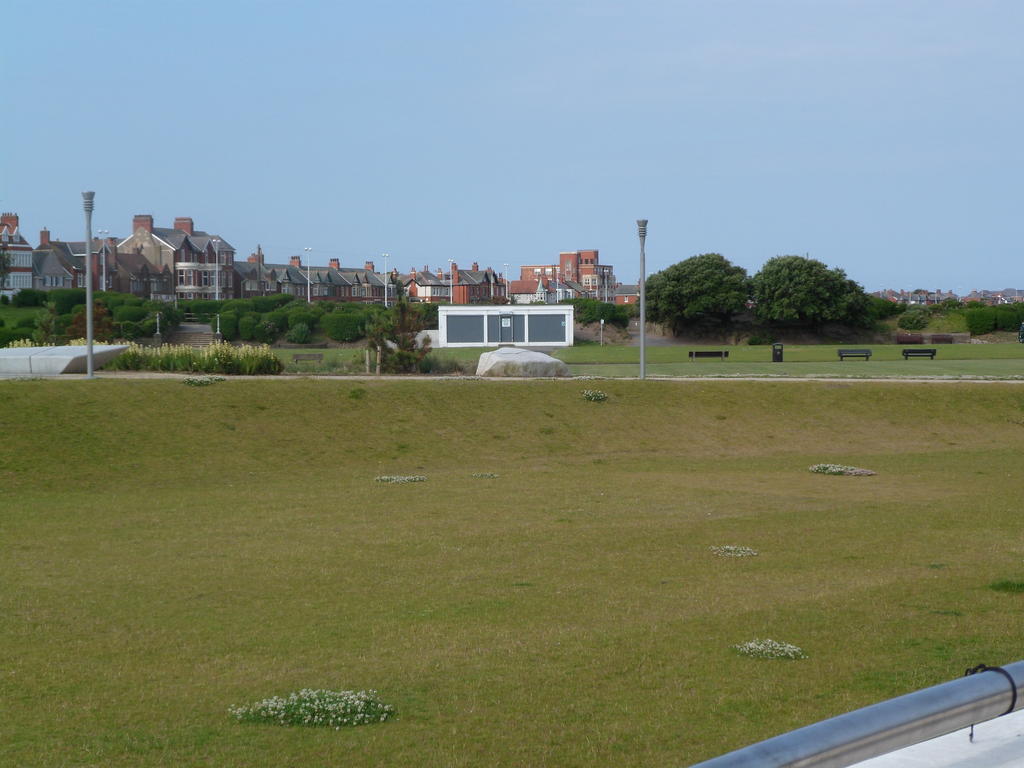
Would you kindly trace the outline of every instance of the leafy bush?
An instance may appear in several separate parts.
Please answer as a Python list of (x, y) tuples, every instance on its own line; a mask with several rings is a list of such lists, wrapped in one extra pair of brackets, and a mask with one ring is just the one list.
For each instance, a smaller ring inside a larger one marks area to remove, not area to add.
[(753, 333), (747, 340), (747, 345), (755, 346), (756, 345), (768, 345), (774, 343), (774, 338), (772, 335), (757, 333)]
[(300, 322), (292, 327), (289, 331), (286, 337), (287, 341), (291, 343), (302, 344), (308, 343), (311, 335), (309, 326)]
[(17, 320), (13, 328), (23, 328), (34, 329), (36, 325), (36, 321), (35, 317), (23, 317)]
[(340, 342), (353, 342), (365, 337), (365, 316), (361, 313), (345, 311), (336, 311), (322, 316), (320, 323), (323, 330), (330, 339)]
[(251, 315), (246, 315), (239, 319), (238, 324), (238, 334), (240, 339), (247, 341), (254, 339), (256, 325), (259, 323), (258, 317)]
[(910, 309), (901, 314), (897, 322), (898, 327), (905, 330), (922, 330), (928, 326), (930, 319), (929, 313), (921, 309)]
[(32, 339), (32, 330), (21, 328), (9, 329), (11, 328), (0, 328), (0, 347), (7, 347), (11, 342), (23, 339)]
[(589, 298), (582, 298), (565, 301), (575, 306), (574, 317), (576, 322), (584, 324), (596, 323), (603, 319), (606, 323), (624, 328), (628, 325), (629, 313), (625, 305), (616, 305)]
[(230, 312), (240, 316), (246, 313), (255, 311), (254, 301), (251, 299), (232, 299), (223, 302), (220, 310), (223, 314)]
[(1007, 331), (1017, 331), (1022, 321), (1021, 315), (1016, 307), (1012, 306), (997, 306), (995, 312), (995, 325), (998, 330)]
[(285, 305), (294, 300), (293, 296), (285, 294), (276, 294), (276, 295), (256, 297), (252, 299), (254, 310), (261, 313), (271, 312)]
[(49, 292), (49, 300), (55, 304), (58, 315), (73, 314), (73, 310), (79, 305), (84, 307), (86, 299), (86, 290), (83, 288), (71, 288), (67, 289), (56, 289)]
[(318, 320), (319, 314), (309, 309), (300, 307), (300, 305), (296, 305), (296, 308), (288, 312), (286, 316), (286, 328), (292, 329), (301, 324), (307, 326), (307, 330), (314, 328)]
[(148, 315), (148, 311), (142, 306), (132, 306), (123, 304), (113, 309), (113, 320), (116, 322), (138, 322), (144, 319)]
[(16, 307), (41, 307), (45, 303), (47, 296), (45, 291), (33, 289), (23, 289), (15, 294), (11, 302)]
[(904, 305), (899, 302), (890, 301), (876, 296), (869, 296), (868, 313), (872, 319), (879, 320), (895, 316), (901, 314), (904, 310)]
[(212, 315), (217, 313), (220, 309), (222, 302), (210, 299), (195, 299), (187, 302), (188, 310), (197, 315)]
[(257, 323), (253, 329), (253, 339), (258, 342), (268, 344), (276, 340), (280, 332), (279, 327), (273, 322), (265, 320)]
[(229, 312), (226, 313), (222, 312), (220, 316), (220, 326), (222, 335), (225, 340), (233, 340), (238, 337), (239, 329), (239, 319), (236, 314)]
[(263, 321), (267, 323), (271, 323), (275, 326), (277, 333), (282, 333), (288, 329), (288, 314), (282, 310), (276, 310), (274, 311), (263, 315)]
[(973, 335), (980, 335), (989, 333), (994, 330), (996, 322), (996, 313), (994, 307), (980, 307), (970, 308), (965, 311), (965, 316), (968, 330)]
[(0, 295), (0, 305), (6, 305), (10, 304), (10, 298), (8, 295), (4, 294), (5, 295)]

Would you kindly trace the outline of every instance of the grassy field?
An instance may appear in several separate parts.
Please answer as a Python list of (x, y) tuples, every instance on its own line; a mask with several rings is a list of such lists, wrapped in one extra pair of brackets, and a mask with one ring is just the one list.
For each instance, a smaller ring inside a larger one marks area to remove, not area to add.
[[(173, 380), (0, 381), (0, 542), (0, 698), (4, 703), (0, 764), (16, 766), (680, 766), (843, 711), (959, 676), (967, 666), (1021, 659), (1019, 620), (1024, 595), (991, 590), (993, 581), (1024, 579), (1020, 514), (1024, 472), (1024, 385), (607, 381), (588, 383), (609, 393), (603, 404), (581, 399), (582, 382), (237, 380), (195, 389)], [(227, 708), (306, 687), (374, 689), (399, 712), (393, 722), (339, 731), (237, 724)], [(799, 661), (751, 660), (729, 649), (739, 642), (766, 637), (797, 644), (809, 657)], [(818, 461), (876, 469), (875, 477), (830, 477), (807, 472)], [(708, 547), (731, 544), (754, 547), (757, 558), (720, 559)], [(427, 475), (425, 483), (386, 486), (373, 480), (381, 474)]]

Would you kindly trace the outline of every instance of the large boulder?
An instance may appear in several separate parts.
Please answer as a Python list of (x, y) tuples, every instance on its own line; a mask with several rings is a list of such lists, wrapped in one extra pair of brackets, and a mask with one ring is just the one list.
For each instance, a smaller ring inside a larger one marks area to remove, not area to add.
[(494, 351), (481, 354), (476, 372), (478, 376), (507, 377), (565, 377), (570, 375), (568, 367), (564, 362), (544, 353), (513, 347), (503, 347)]

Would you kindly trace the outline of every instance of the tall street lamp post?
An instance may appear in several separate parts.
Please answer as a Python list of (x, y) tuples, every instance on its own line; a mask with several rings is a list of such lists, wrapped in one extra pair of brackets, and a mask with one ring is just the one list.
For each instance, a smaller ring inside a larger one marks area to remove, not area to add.
[(86, 328), (87, 350), (87, 378), (94, 378), (94, 363), (93, 346), (94, 342), (93, 323), (93, 288), (92, 284), (93, 276), (91, 252), (92, 231), (91, 226), (95, 192), (91, 191), (82, 192), (85, 217), (85, 238), (86, 300)]
[(109, 235), (109, 230), (101, 229), (96, 232), (101, 242), (99, 252), (102, 258), (101, 267), (102, 276), (101, 281), (101, 290), (106, 291), (107, 289), (107, 260), (106, 247), (104, 241), (107, 235)]
[(640, 242), (640, 275), (639, 294), (640, 316), (639, 320), (640, 328), (640, 366), (639, 379), (646, 379), (646, 357), (645, 353), (646, 339), (645, 269), (645, 243), (648, 219), (637, 220), (638, 231)]
[[(212, 238), (211, 242), (213, 246), (215, 259), (215, 299), (219, 301), (220, 299), (220, 267), (219, 248), (220, 238)], [(219, 321), (219, 314), (218, 316), (218, 323)]]
[(509, 267), (509, 263), (504, 263), (504, 278), (505, 296), (506, 300), (511, 301), (510, 296), (509, 284), (508, 273)]
[(387, 268), (388, 266), (389, 253), (383, 253), (384, 267), (384, 307), (388, 308), (388, 301), (389, 285), (390, 281)]
[(454, 259), (448, 259), (449, 269), (449, 299), (451, 304), (455, 304), (455, 300), (453, 288), (454, 282), (454, 268), (453, 270), (454, 263)]

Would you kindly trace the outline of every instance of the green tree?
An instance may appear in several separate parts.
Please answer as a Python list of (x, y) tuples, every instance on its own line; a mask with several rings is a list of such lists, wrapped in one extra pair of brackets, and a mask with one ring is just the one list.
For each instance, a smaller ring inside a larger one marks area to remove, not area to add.
[(35, 322), (35, 328), (33, 332), (33, 339), (37, 344), (44, 345), (56, 344), (58, 335), (58, 315), (56, 311), (56, 305), (52, 302), (46, 302), (44, 309), (37, 314)]
[(418, 371), (420, 363), (430, 350), (430, 339), (425, 336), (421, 342), (417, 340), (418, 333), (426, 328), (425, 315), (411, 305), (400, 284), (395, 283), (396, 293), (395, 302), (389, 310), (367, 322), (366, 332), (369, 348), (380, 355), (380, 367), (383, 372), (392, 373), (412, 373)]
[(753, 296), (756, 315), (760, 320), (778, 324), (817, 327), (827, 322), (842, 323), (855, 326), (868, 326), (872, 324), (870, 299), (859, 284), (847, 278), (843, 270), (829, 267), (815, 259), (792, 255), (771, 258), (752, 279)]
[(676, 335), (688, 327), (726, 323), (736, 314), (744, 309), (749, 297), (749, 279), (744, 268), (732, 264), (719, 253), (706, 253), (689, 258), (651, 276), (646, 282), (646, 305), (649, 318), (668, 326)]

